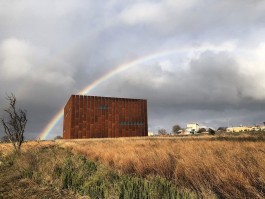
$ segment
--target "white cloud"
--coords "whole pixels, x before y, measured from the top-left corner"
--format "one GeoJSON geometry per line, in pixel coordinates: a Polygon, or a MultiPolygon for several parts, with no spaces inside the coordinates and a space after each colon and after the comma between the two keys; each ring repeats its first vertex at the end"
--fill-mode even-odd
{"type": "Polygon", "coordinates": [[[170,30],[178,24],[179,24],[181,15],[186,14],[184,13],[193,7],[199,0],[188,0],[184,1],[176,0],[166,0],[164,1],[140,1],[133,4],[130,4],[124,8],[120,14],[121,20],[130,25],[144,24],[148,25],[152,25],[158,28],[166,28],[170,30]]]}
{"type": "Polygon", "coordinates": [[[142,3],[135,4],[123,10],[120,16],[123,21],[131,25],[134,25],[138,23],[147,23],[156,21],[160,20],[158,19],[164,15],[162,15],[163,11],[161,5],[156,3],[157,4],[144,2],[142,3]]]}
{"type": "Polygon", "coordinates": [[[169,60],[161,60],[163,61],[159,61],[159,65],[161,66],[162,71],[170,72],[174,72],[174,68],[171,61],[169,60]]]}
{"type": "Polygon", "coordinates": [[[0,64],[1,74],[7,79],[15,79],[26,76],[31,72],[31,62],[30,58],[34,55],[34,51],[33,47],[28,44],[28,43],[24,41],[20,41],[16,39],[9,39],[2,42],[2,43],[0,47],[0,56],[1,66],[0,64]]]}
{"type": "MultiPolygon", "coordinates": [[[[252,83],[250,87],[246,89],[244,93],[246,96],[260,100],[264,100],[265,98],[265,91],[264,93],[265,87],[265,55],[265,43],[260,43],[259,45],[252,48],[243,49],[239,49],[239,53],[237,54],[237,58],[239,63],[241,66],[241,73],[242,73],[249,79],[247,80],[251,82],[252,83]]],[[[244,81],[246,80],[241,80],[244,81]]]]}
{"type": "Polygon", "coordinates": [[[0,67],[1,75],[6,81],[23,80],[43,83],[62,86],[63,85],[68,86],[74,83],[72,76],[75,69],[66,62],[55,55],[52,56],[46,49],[42,49],[34,46],[30,43],[24,40],[20,40],[15,38],[11,38],[3,41],[0,46],[0,67]]]}

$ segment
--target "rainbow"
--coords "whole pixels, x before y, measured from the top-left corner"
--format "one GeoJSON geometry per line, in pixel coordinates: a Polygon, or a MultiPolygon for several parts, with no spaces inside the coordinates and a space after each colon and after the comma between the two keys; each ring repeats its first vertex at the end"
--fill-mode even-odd
{"type": "MultiPolygon", "coordinates": [[[[205,47],[200,47],[195,49],[187,48],[180,48],[172,50],[161,52],[156,53],[143,57],[137,59],[118,66],[113,69],[106,74],[102,76],[87,86],[78,93],[79,95],[83,95],[87,94],[98,86],[102,83],[108,80],[112,77],[122,72],[127,70],[132,67],[141,64],[167,56],[169,56],[180,52],[187,51],[189,50],[191,53],[195,53],[199,51],[209,50],[214,50],[218,51],[223,50],[225,49],[221,47],[211,46],[203,46],[205,47]]],[[[47,137],[51,131],[60,120],[63,116],[64,111],[64,107],[63,106],[60,110],[52,119],[44,129],[39,135],[39,139],[43,140],[47,138],[47,137]]]]}

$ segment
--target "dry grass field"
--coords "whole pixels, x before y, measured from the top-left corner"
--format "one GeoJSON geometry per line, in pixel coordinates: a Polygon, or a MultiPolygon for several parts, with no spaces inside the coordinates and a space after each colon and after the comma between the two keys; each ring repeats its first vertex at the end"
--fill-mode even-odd
{"type": "Polygon", "coordinates": [[[197,139],[191,139],[151,140],[140,140],[118,139],[117,140],[86,142],[65,142],[60,145],[72,149],[72,151],[86,155],[88,158],[106,165],[123,173],[129,174],[134,173],[145,177],[149,175],[158,175],[166,178],[174,182],[179,188],[192,190],[196,192],[198,196],[224,198],[265,198],[265,142],[239,141],[221,141],[197,139]]]}
{"type": "MultiPolygon", "coordinates": [[[[27,198],[34,199],[60,198],[69,199],[81,198],[79,195],[70,190],[64,189],[59,189],[54,186],[49,186],[48,184],[40,183],[36,181],[29,178],[22,173],[32,166],[35,171],[35,166],[34,161],[37,159],[33,157],[35,153],[39,150],[44,147],[52,147],[54,144],[50,142],[47,142],[40,144],[36,142],[28,142],[23,145],[22,154],[13,154],[11,144],[0,143],[0,198],[7,199],[15,198],[18,199],[23,199],[27,198]]],[[[47,161],[47,162],[51,167],[51,162],[47,161]]]]}
{"type": "MultiPolygon", "coordinates": [[[[71,141],[42,142],[38,143],[34,142],[25,143],[23,147],[24,151],[35,151],[41,148],[54,148],[63,149],[77,156],[82,156],[99,165],[104,165],[107,169],[112,170],[118,173],[115,179],[119,176],[135,176],[141,179],[145,179],[144,183],[151,181],[156,175],[167,180],[170,184],[166,186],[171,190],[172,185],[176,186],[180,193],[192,193],[185,198],[265,198],[265,147],[264,134],[258,135],[244,135],[235,137],[225,136],[209,136],[186,138],[158,138],[148,139],[140,138],[98,139],[71,141]]],[[[42,184],[57,184],[61,189],[63,185],[52,178],[53,174],[48,172],[55,169],[58,164],[67,161],[67,156],[63,152],[56,155],[50,155],[56,152],[49,152],[49,157],[45,158],[46,154],[36,156],[44,160],[41,167],[36,168],[42,174],[34,178],[34,172],[30,178],[42,184]],[[47,161],[53,157],[53,162],[47,161]]],[[[10,146],[5,144],[0,144],[0,153],[4,156],[8,156],[10,146]]],[[[35,159],[28,155],[27,157],[20,161],[19,165],[26,165],[29,159],[35,159]]],[[[174,198],[174,197],[165,196],[160,198],[174,198]]],[[[112,198],[124,198],[120,195],[112,198]]],[[[77,158],[74,162],[80,162],[77,158]]],[[[137,179],[132,179],[138,183],[137,179]]],[[[85,193],[81,191],[81,196],[85,193]]],[[[159,198],[156,194],[154,198],[159,198]]],[[[184,198],[181,194],[179,198],[184,198]]]]}

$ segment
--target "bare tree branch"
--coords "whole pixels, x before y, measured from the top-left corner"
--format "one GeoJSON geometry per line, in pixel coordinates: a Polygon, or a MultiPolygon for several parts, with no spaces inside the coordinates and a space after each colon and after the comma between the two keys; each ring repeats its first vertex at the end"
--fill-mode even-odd
{"type": "Polygon", "coordinates": [[[9,102],[9,107],[6,109],[3,110],[8,114],[10,120],[6,121],[2,117],[1,122],[2,126],[3,124],[5,134],[13,145],[15,150],[16,151],[20,151],[22,143],[24,142],[24,133],[27,121],[27,114],[26,110],[16,109],[16,100],[17,102],[15,95],[12,93],[11,95],[6,97],[6,98],[9,102]]]}

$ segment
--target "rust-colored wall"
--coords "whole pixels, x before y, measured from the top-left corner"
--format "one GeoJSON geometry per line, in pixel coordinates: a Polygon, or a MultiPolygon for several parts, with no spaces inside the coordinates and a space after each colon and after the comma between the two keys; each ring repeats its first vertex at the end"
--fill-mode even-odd
{"type": "Polygon", "coordinates": [[[148,136],[147,100],[139,99],[116,98],[106,97],[87,96],[77,95],[72,95],[68,101],[64,109],[63,139],[97,138],[116,137],[148,136]]]}

